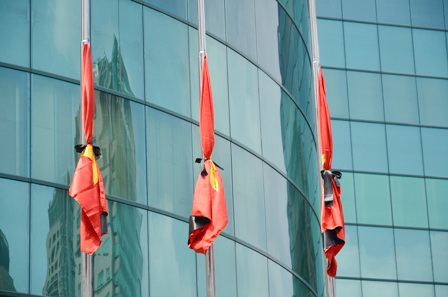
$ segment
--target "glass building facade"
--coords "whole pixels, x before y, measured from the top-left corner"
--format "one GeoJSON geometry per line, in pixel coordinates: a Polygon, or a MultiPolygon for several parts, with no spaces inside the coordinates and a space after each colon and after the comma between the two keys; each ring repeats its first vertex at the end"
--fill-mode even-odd
{"type": "Polygon", "coordinates": [[[448,204],[448,175],[445,169],[448,165],[448,58],[447,54],[448,0],[317,0],[317,8],[320,51],[327,82],[327,94],[331,111],[335,146],[334,167],[342,170],[344,212],[347,225],[347,244],[338,256],[337,295],[347,297],[369,296],[399,297],[448,297],[448,261],[445,254],[448,241],[448,219],[446,215],[448,204]]]}
{"type": "MultiPolygon", "coordinates": [[[[308,5],[306,0],[207,0],[206,5],[207,47],[215,104],[215,116],[217,135],[214,159],[221,167],[226,190],[229,225],[215,243],[218,296],[262,297],[295,296],[320,297],[324,295],[321,240],[319,224],[320,198],[316,145],[315,109],[312,83],[308,5]]],[[[195,181],[201,167],[192,161],[200,155],[198,120],[199,83],[197,49],[197,12],[195,0],[93,0],[91,4],[91,38],[96,96],[94,143],[102,148],[103,157],[98,161],[105,181],[109,210],[108,222],[109,230],[93,259],[93,294],[99,297],[126,296],[168,296],[205,297],[205,259],[187,248],[188,223],[195,181]]],[[[67,194],[78,156],[72,147],[80,142],[80,1],[68,0],[0,0],[0,134],[2,141],[0,148],[0,296],[80,296],[79,206],[67,194]]],[[[444,179],[418,180],[422,183],[434,182],[434,200],[444,179]]],[[[435,133],[444,133],[444,129],[430,129],[423,136],[434,141],[435,133]]],[[[439,232],[430,236],[443,239],[443,233],[439,232]]],[[[421,38],[440,38],[436,36],[422,34],[421,38]]],[[[426,86],[439,80],[423,80],[426,86]]],[[[341,121],[341,131],[350,123],[341,121]]],[[[427,229],[421,235],[430,238],[427,229]]]]}

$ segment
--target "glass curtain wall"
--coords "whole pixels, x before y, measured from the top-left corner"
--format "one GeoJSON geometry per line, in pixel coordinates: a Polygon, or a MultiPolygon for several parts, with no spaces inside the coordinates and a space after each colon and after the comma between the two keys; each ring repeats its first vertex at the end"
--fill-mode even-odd
{"type": "Polygon", "coordinates": [[[343,197],[347,226],[347,244],[338,257],[339,267],[337,283],[337,296],[374,296],[405,297],[444,297],[448,291],[448,275],[442,267],[448,263],[440,248],[448,242],[448,218],[444,215],[447,205],[448,175],[444,169],[448,164],[445,147],[448,142],[448,58],[447,54],[448,2],[443,0],[402,0],[398,1],[378,0],[318,0],[318,23],[321,57],[326,76],[328,98],[331,110],[335,146],[334,167],[343,170],[343,197]]]}
{"type": "MultiPolygon", "coordinates": [[[[214,159],[222,168],[230,223],[216,242],[217,297],[294,296],[320,297],[324,295],[319,217],[320,210],[311,66],[309,21],[307,1],[243,0],[208,0],[206,4],[207,46],[214,99],[217,136],[214,159]]],[[[96,0],[91,3],[91,38],[96,101],[94,143],[102,148],[103,156],[98,162],[104,178],[109,208],[108,234],[93,258],[93,294],[97,297],[128,296],[170,296],[205,297],[205,259],[187,248],[188,223],[195,181],[201,167],[192,160],[200,156],[198,120],[199,81],[197,54],[197,9],[195,0],[162,1],[156,0],[96,0]]],[[[14,1],[0,0],[0,38],[7,41],[0,49],[0,132],[4,144],[0,147],[0,296],[80,296],[81,269],[79,245],[80,208],[67,193],[78,157],[73,148],[80,140],[80,1],[20,0],[14,1]]]]}

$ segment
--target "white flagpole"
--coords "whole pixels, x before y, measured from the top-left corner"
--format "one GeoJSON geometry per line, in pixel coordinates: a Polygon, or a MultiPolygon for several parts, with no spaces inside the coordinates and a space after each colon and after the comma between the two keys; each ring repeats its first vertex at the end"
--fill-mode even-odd
{"type": "MultiPolygon", "coordinates": [[[[318,116],[317,112],[318,104],[318,74],[321,67],[320,60],[317,25],[316,0],[308,0],[309,7],[311,36],[312,48],[312,56],[313,63],[312,67],[313,73],[314,90],[315,100],[315,116],[318,123],[318,116]]],[[[336,297],[335,288],[335,283],[333,278],[329,276],[326,272],[326,268],[328,264],[327,258],[323,257],[324,264],[325,278],[326,289],[328,297],[336,297]]],[[[319,129],[317,129],[317,135],[318,163],[318,168],[322,169],[323,167],[322,161],[320,157],[321,152],[320,133],[319,129]]],[[[320,178],[320,176],[316,178],[320,178]]]]}
{"type": "MultiPolygon", "coordinates": [[[[198,57],[199,61],[199,70],[200,92],[201,92],[202,85],[201,76],[202,78],[203,59],[206,52],[206,42],[205,19],[205,13],[204,0],[197,0],[198,14],[198,45],[199,53],[198,57]]],[[[212,244],[206,254],[206,287],[207,297],[216,297],[215,275],[214,249],[212,244]]]]}
{"type": "MultiPolygon", "coordinates": [[[[86,254],[81,252],[81,268],[82,272],[81,277],[81,297],[92,297],[92,276],[91,257],[86,254]]],[[[81,0],[82,5],[81,18],[81,67],[82,71],[83,47],[84,44],[90,44],[90,0],[81,0]]],[[[83,145],[86,142],[85,137],[83,132],[82,117],[81,115],[81,129],[82,141],[83,145]]],[[[82,72],[81,74],[81,86],[82,84],[82,72]]],[[[81,103],[82,101],[82,93],[81,95],[81,103]]]]}

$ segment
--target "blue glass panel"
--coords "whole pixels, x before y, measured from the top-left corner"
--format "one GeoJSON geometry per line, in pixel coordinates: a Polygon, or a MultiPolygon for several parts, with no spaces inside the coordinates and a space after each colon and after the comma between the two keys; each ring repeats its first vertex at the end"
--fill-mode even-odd
{"type": "Polygon", "coordinates": [[[369,281],[362,281],[362,287],[363,297],[374,297],[378,296],[378,293],[381,292],[381,296],[384,297],[394,297],[399,296],[398,293],[398,287],[397,283],[391,282],[369,281]]]}
{"type": "Polygon", "coordinates": [[[415,26],[420,27],[437,28],[444,29],[443,0],[410,0],[411,9],[412,25],[415,26]]]}
{"type": "Polygon", "coordinates": [[[369,120],[384,121],[384,116],[383,99],[381,89],[381,76],[378,74],[362,72],[358,72],[348,71],[347,74],[348,88],[349,102],[350,118],[353,119],[369,120]]]}
{"type": "Polygon", "coordinates": [[[375,25],[344,22],[344,32],[346,52],[347,62],[347,68],[370,70],[379,71],[380,67],[379,55],[377,26],[375,25]]]}
{"type": "Polygon", "coordinates": [[[160,0],[143,0],[143,1],[148,3],[179,17],[185,19],[187,19],[187,1],[185,0],[172,0],[168,1],[160,0]]]}
{"type": "Polygon", "coordinates": [[[231,50],[228,50],[229,80],[230,113],[231,117],[231,137],[259,153],[261,152],[259,100],[258,93],[258,88],[257,69],[243,57],[231,50]]]}
{"type": "Polygon", "coordinates": [[[0,267],[2,274],[0,284],[0,290],[27,293],[29,292],[29,197],[30,195],[29,184],[5,179],[0,179],[0,245],[1,249],[0,258],[0,267]]]}
{"type": "Polygon", "coordinates": [[[316,1],[317,9],[317,17],[321,17],[342,18],[342,8],[341,1],[343,0],[319,0],[321,1],[316,1]]]}
{"type": "Polygon", "coordinates": [[[448,173],[445,168],[448,168],[448,156],[446,153],[446,149],[448,146],[448,130],[423,128],[421,130],[422,135],[422,139],[424,159],[425,174],[428,176],[444,177],[448,177],[448,173]]]}
{"type": "Polygon", "coordinates": [[[0,172],[10,174],[24,176],[29,176],[30,164],[30,145],[29,141],[30,133],[29,123],[30,119],[30,89],[29,74],[5,68],[0,68],[0,93],[2,94],[0,98],[0,138],[5,142],[0,148],[0,172]]]}
{"type": "Polygon", "coordinates": [[[172,18],[151,9],[144,9],[145,55],[145,72],[146,100],[150,102],[184,115],[189,117],[191,113],[190,100],[189,71],[188,36],[188,26],[172,18]]]}
{"type": "Polygon", "coordinates": [[[395,176],[390,176],[391,186],[391,190],[393,210],[394,225],[398,226],[415,227],[427,227],[428,225],[427,211],[424,180],[423,178],[415,178],[395,176]]]}
{"type": "Polygon", "coordinates": [[[448,208],[448,201],[445,197],[448,192],[448,180],[430,179],[426,179],[426,193],[428,205],[429,215],[429,224],[431,228],[448,229],[448,221],[446,217],[446,211],[448,208]]]}
{"type": "Polygon", "coordinates": [[[344,19],[364,21],[376,22],[376,11],[375,0],[342,0],[343,14],[344,19]]]}
{"type": "MultiPolygon", "coordinates": [[[[356,206],[358,221],[360,223],[367,224],[388,225],[392,225],[392,216],[390,194],[389,177],[385,175],[361,174],[359,173],[355,175],[355,180],[356,206]]],[[[344,193],[345,193],[345,189],[343,188],[344,193]]],[[[345,213],[345,207],[344,209],[344,215],[345,213]]]]}
{"type": "MultiPolygon", "coordinates": [[[[73,149],[74,145],[80,143],[81,137],[79,128],[80,108],[80,95],[79,86],[69,83],[36,75],[32,75],[32,80],[31,125],[31,145],[33,148],[31,163],[31,176],[38,179],[68,185],[75,168],[79,156],[73,149]]],[[[102,127],[97,123],[96,127],[102,127]]]]}
{"type": "Polygon", "coordinates": [[[447,52],[446,37],[444,32],[425,30],[413,29],[414,45],[416,69],[416,74],[420,75],[441,76],[448,77],[448,63],[447,52]]]}
{"type": "Polygon", "coordinates": [[[174,219],[150,212],[149,215],[149,241],[150,271],[149,275],[151,284],[150,291],[150,296],[174,296],[197,297],[196,287],[196,264],[194,251],[188,249],[186,240],[188,228],[188,224],[174,219]]]}
{"type": "Polygon", "coordinates": [[[345,169],[350,170],[353,168],[352,157],[351,136],[350,131],[350,123],[346,121],[342,121],[332,120],[333,146],[334,146],[333,157],[333,168],[338,169],[345,169]]]}
{"type": "Polygon", "coordinates": [[[299,296],[294,294],[294,290],[293,281],[294,278],[292,274],[277,264],[271,261],[268,261],[269,273],[269,292],[270,296],[299,296]]]}
{"type": "Polygon", "coordinates": [[[390,173],[403,174],[423,175],[423,168],[421,146],[420,128],[415,127],[411,127],[391,125],[386,125],[388,153],[389,155],[389,169],[390,173]]]}
{"type": "Polygon", "coordinates": [[[342,193],[341,198],[343,206],[344,215],[344,219],[346,223],[357,223],[357,212],[355,204],[355,199],[354,178],[353,173],[343,172],[340,181],[342,188],[342,193]]]}
{"type": "MultiPolygon", "coordinates": [[[[224,1],[218,0],[207,0],[205,4],[205,20],[206,28],[207,32],[212,34],[223,40],[226,40],[225,14],[225,8],[224,1]]],[[[190,22],[196,25],[198,20],[197,13],[197,0],[188,0],[188,18],[190,22]]]]}
{"type": "Polygon", "coordinates": [[[258,253],[241,245],[237,244],[236,248],[237,268],[238,281],[237,285],[238,289],[238,296],[253,297],[269,297],[268,278],[268,269],[267,258],[266,258],[258,253]]]}
{"type": "Polygon", "coordinates": [[[435,287],[436,297],[443,297],[448,296],[448,286],[436,285],[435,287]]]}
{"type": "Polygon", "coordinates": [[[377,16],[379,24],[380,23],[394,24],[403,25],[411,25],[410,19],[410,15],[409,0],[396,0],[392,1],[388,0],[376,0],[377,10],[377,16]]]}
{"type": "Polygon", "coordinates": [[[358,242],[358,227],[354,226],[346,226],[346,242],[343,248],[338,254],[336,258],[338,262],[338,268],[337,272],[338,276],[356,277],[360,277],[359,251],[358,242]]]}
{"type": "Polygon", "coordinates": [[[337,21],[323,20],[318,20],[318,32],[321,63],[324,66],[340,67],[344,68],[346,64],[345,65],[345,61],[344,42],[343,44],[344,37],[342,25],[342,22],[337,21]]]}
{"type": "Polygon", "coordinates": [[[383,74],[382,77],[383,90],[385,113],[385,119],[389,122],[393,122],[415,124],[419,124],[419,114],[416,83],[416,78],[412,77],[393,75],[387,75],[383,74]]]}
{"type": "Polygon", "coordinates": [[[446,256],[446,248],[448,245],[448,232],[439,232],[432,231],[430,234],[431,240],[432,260],[434,272],[434,282],[446,282],[448,278],[448,271],[446,268],[448,264],[448,259],[446,256]]]}
{"type": "Polygon", "coordinates": [[[191,139],[191,124],[187,122],[153,109],[147,108],[147,155],[148,181],[147,179],[149,205],[158,208],[186,217],[190,216],[193,193],[193,159],[191,139]]]}
{"type": "Polygon", "coordinates": [[[427,125],[448,127],[448,113],[445,111],[448,110],[448,100],[446,100],[446,94],[448,94],[448,80],[433,79],[425,78],[417,78],[418,96],[420,119],[422,125],[427,125]]]}
{"type": "Polygon", "coordinates": [[[403,283],[399,283],[399,290],[400,296],[413,297],[434,297],[434,286],[432,285],[421,284],[403,283]]]}
{"type": "Polygon", "coordinates": [[[56,3],[51,0],[44,0],[32,4],[32,34],[31,39],[32,47],[32,67],[36,69],[68,77],[76,79],[80,78],[80,70],[79,63],[75,62],[80,60],[81,18],[81,1],[61,0],[56,3]]]}
{"type": "Polygon", "coordinates": [[[338,296],[351,297],[357,297],[362,296],[361,283],[361,281],[355,280],[349,280],[337,279],[336,282],[336,295],[338,296]]]}
{"type": "Polygon", "coordinates": [[[348,119],[349,117],[348,102],[347,79],[346,72],[340,70],[324,69],[325,76],[327,100],[330,112],[331,117],[334,117],[348,119]]]}
{"type": "MultiPolygon", "coordinates": [[[[397,263],[398,277],[400,280],[433,281],[433,274],[431,260],[431,253],[429,237],[429,232],[417,230],[395,229],[395,238],[397,263]]],[[[401,288],[400,286],[400,296],[429,296],[431,295],[402,295],[401,288]]]]}
{"type": "Polygon", "coordinates": [[[260,182],[263,178],[262,165],[262,161],[251,154],[235,145],[232,145],[233,186],[234,196],[235,228],[235,236],[262,249],[266,249],[266,233],[264,192],[260,182]],[[250,173],[248,175],[248,169],[250,169],[250,173]]]}
{"type": "Polygon", "coordinates": [[[30,56],[30,0],[18,0],[14,1],[0,1],[0,18],[2,21],[2,25],[0,28],[0,40],[2,40],[2,49],[0,52],[0,62],[4,62],[24,66],[29,66],[30,56]]]}
{"type": "Polygon", "coordinates": [[[355,171],[356,170],[378,172],[388,172],[387,161],[387,155],[385,139],[385,128],[383,124],[360,123],[352,122],[351,125],[353,152],[353,162],[355,171]]]}
{"type": "Polygon", "coordinates": [[[310,22],[309,15],[308,1],[304,0],[293,0],[295,1],[287,0],[279,0],[279,1],[289,14],[299,29],[301,35],[307,46],[307,48],[311,50],[310,31],[309,26],[310,22]]]}
{"type": "Polygon", "coordinates": [[[415,72],[414,67],[414,60],[412,42],[412,31],[408,28],[404,28],[388,26],[379,26],[379,38],[381,62],[381,70],[387,72],[396,72],[413,74],[415,72]]]}
{"type": "Polygon", "coordinates": [[[225,3],[226,13],[226,24],[227,42],[245,54],[253,60],[256,60],[256,38],[255,15],[254,1],[227,0],[225,3]]]}
{"type": "Polygon", "coordinates": [[[358,227],[360,256],[361,262],[361,276],[365,278],[397,279],[397,276],[395,258],[394,239],[393,234],[393,229],[389,228],[361,227],[358,227]]]}

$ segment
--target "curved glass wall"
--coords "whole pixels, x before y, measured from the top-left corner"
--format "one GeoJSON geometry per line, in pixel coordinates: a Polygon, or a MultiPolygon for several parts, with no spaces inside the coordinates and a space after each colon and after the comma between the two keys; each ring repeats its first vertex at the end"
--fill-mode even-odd
{"type": "MultiPolygon", "coordinates": [[[[321,297],[324,293],[319,215],[320,211],[311,66],[309,21],[307,1],[259,1],[213,0],[206,3],[207,45],[214,96],[217,134],[214,159],[222,167],[230,223],[216,242],[217,296],[300,296],[321,297]]],[[[194,159],[200,155],[198,120],[198,64],[197,59],[196,0],[161,1],[101,0],[91,3],[91,37],[96,99],[94,142],[102,148],[103,156],[98,162],[104,178],[110,212],[108,218],[109,232],[93,259],[93,296],[205,296],[205,258],[189,250],[186,244],[194,185],[200,170],[194,159]]],[[[0,1],[0,15],[5,25],[0,27],[0,37],[11,41],[0,50],[0,134],[6,143],[0,149],[0,296],[80,296],[79,207],[67,193],[78,157],[72,147],[80,142],[79,69],[80,4],[75,1],[21,1],[0,1]]]]}

